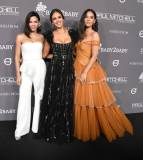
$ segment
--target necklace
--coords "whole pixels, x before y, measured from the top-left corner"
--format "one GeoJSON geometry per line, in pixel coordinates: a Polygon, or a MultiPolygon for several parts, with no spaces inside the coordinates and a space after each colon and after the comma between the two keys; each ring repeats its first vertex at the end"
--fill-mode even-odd
{"type": "MultiPolygon", "coordinates": [[[[65,42],[69,41],[69,37],[67,31],[67,29],[65,27],[63,31],[57,31],[58,38],[57,36],[56,41],[58,41],[58,43],[67,43],[65,42]]],[[[56,38],[56,35],[55,36],[56,38]]]]}
{"type": "Polygon", "coordinates": [[[35,42],[36,40],[36,36],[32,35],[31,34],[30,38],[32,42],[35,42]]]}
{"type": "Polygon", "coordinates": [[[31,41],[34,42],[35,42],[35,40],[31,38],[31,41]]]}
{"type": "Polygon", "coordinates": [[[30,37],[31,41],[34,42],[35,42],[35,39],[32,37],[30,37]]]}

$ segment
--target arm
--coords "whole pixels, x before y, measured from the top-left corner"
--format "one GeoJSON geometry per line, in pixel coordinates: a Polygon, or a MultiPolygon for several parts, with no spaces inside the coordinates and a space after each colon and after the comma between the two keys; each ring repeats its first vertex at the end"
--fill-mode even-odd
{"type": "Polygon", "coordinates": [[[20,85],[21,81],[20,68],[21,54],[21,37],[19,34],[16,38],[16,43],[15,56],[15,60],[16,74],[16,84],[19,85],[20,85]]]}
{"type": "Polygon", "coordinates": [[[50,47],[49,42],[48,44],[47,40],[44,40],[43,55],[43,58],[47,58],[49,53],[50,47]]]}
{"type": "Polygon", "coordinates": [[[80,78],[82,82],[85,82],[86,80],[87,74],[97,59],[98,53],[99,55],[99,50],[100,38],[98,33],[94,33],[93,37],[93,41],[94,41],[98,44],[92,44],[92,55],[89,61],[89,62],[85,67],[81,74],[80,78]]]}
{"type": "Polygon", "coordinates": [[[50,31],[46,32],[48,33],[43,34],[45,43],[44,45],[43,54],[43,58],[52,59],[53,58],[53,54],[51,52],[51,46],[53,37],[53,33],[50,31]]]}

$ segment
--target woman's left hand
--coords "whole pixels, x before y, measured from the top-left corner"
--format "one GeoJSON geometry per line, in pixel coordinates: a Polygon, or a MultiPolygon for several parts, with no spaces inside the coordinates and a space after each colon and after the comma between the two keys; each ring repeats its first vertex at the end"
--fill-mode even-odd
{"type": "Polygon", "coordinates": [[[82,83],[86,82],[87,74],[88,73],[85,72],[81,73],[80,78],[80,79],[82,83]]]}

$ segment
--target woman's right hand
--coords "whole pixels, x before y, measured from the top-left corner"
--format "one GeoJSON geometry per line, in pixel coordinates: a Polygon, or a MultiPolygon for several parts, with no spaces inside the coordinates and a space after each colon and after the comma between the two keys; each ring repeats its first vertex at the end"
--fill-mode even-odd
{"type": "Polygon", "coordinates": [[[47,58],[50,59],[52,59],[53,58],[53,54],[48,54],[47,58]]]}
{"type": "Polygon", "coordinates": [[[21,76],[19,75],[17,76],[16,77],[16,83],[19,87],[21,83],[21,76]]]}

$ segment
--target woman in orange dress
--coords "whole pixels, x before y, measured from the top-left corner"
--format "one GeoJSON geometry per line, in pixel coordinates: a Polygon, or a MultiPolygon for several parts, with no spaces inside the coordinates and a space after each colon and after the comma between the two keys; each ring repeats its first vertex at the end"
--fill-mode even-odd
{"type": "Polygon", "coordinates": [[[109,142],[116,139],[118,137],[122,137],[126,131],[133,135],[133,128],[130,122],[122,111],[116,103],[116,99],[113,94],[106,80],[106,74],[100,64],[98,60],[98,56],[100,47],[100,38],[98,32],[98,25],[96,17],[96,13],[91,9],[87,9],[82,15],[80,20],[79,31],[79,35],[80,39],[76,45],[76,57],[74,65],[75,71],[75,78],[76,76],[75,85],[75,97],[74,102],[75,106],[74,110],[75,114],[74,124],[75,122],[74,131],[74,136],[78,139],[84,141],[92,140],[96,140],[100,134],[100,130],[103,134],[104,133],[109,142]]]}

